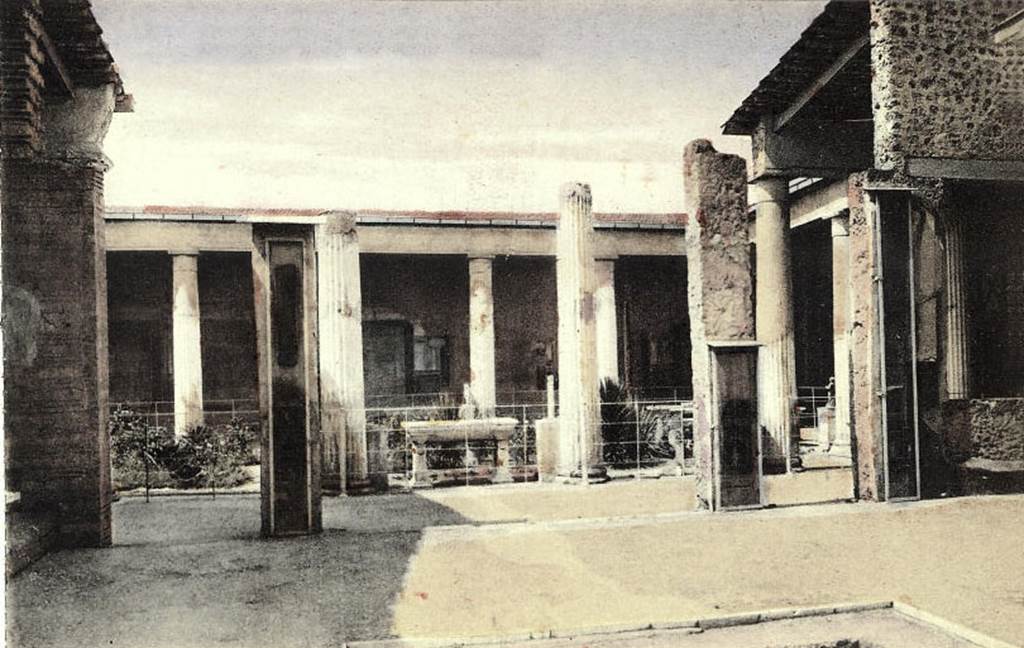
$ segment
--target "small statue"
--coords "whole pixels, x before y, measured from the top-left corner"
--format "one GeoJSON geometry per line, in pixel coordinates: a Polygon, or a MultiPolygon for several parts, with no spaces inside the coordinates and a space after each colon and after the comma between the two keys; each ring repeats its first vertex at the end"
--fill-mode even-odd
{"type": "Polygon", "coordinates": [[[477,407],[469,385],[468,383],[464,384],[463,395],[463,402],[458,411],[459,420],[471,420],[477,418],[477,407]]]}

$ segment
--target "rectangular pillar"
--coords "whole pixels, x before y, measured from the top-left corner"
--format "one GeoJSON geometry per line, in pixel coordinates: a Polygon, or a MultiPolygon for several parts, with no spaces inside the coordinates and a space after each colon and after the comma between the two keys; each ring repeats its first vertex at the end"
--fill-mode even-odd
{"type": "Polygon", "coordinates": [[[832,250],[833,342],[834,368],[834,400],[835,408],[834,431],[830,449],[834,454],[848,455],[850,451],[850,386],[849,337],[850,308],[849,291],[849,224],[847,214],[831,218],[832,250]]]}
{"type": "Polygon", "coordinates": [[[570,183],[562,186],[557,237],[557,255],[556,266],[558,310],[559,434],[559,476],[587,482],[607,479],[607,472],[602,461],[596,339],[594,260],[592,250],[593,222],[590,187],[586,184],[570,183]]]}
{"type": "Polygon", "coordinates": [[[758,396],[761,426],[767,434],[766,463],[772,471],[788,471],[797,447],[793,442],[792,412],[796,399],[789,220],[788,205],[788,179],[779,177],[761,177],[755,184],[762,195],[756,203],[756,321],[757,339],[761,344],[758,360],[758,396]]]}
{"type": "Polygon", "coordinates": [[[876,227],[875,207],[864,187],[865,178],[863,174],[850,175],[848,187],[849,217],[848,253],[850,258],[848,287],[850,300],[849,346],[851,410],[850,421],[855,469],[855,496],[863,500],[876,501],[884,499],[884,436],[882,424],[881,377],[880,353],[883,343],[879,335],[878,324],[880,313],[876,270],[879,236],[876,227]]]}
{"type": "Polygon", "coordinates": [[[192,250],[183,252],[172,251],[172,331],[174,410],[174,432],[177,437],[185,436],[192,428],[203,424],[203,395],[200,320],[198,281],[198,251],[192,250]]]}
{"type": "Polygon", "coordinates": [[[595,290],[594,294],[596,327],[597,361],[598,377],[601,383],[607,380],[619,383],[618,350],[617,319],[615,293],[615,258],[603,258],[595,260],[595,290]]]}
{"type": "Polygon", "coordinates": [[[365,490],[370,484],[366,429],[363,358],[361,281],[359,261],[359,244],[353,215],[341,213],[329,213],[325,223],[316,226],[318,314],[319,368],[323,459],[322,482],[325,491],[337,493],[345,490],[352,492],[365,490]]]}
{"type": "Polygon", "coordinates": [[[468,261],[469,273],[469,336],[470,358],[470,389],[479,415],[483,417],[494,416],[496,404],[496,380],[494,334],[493,257],[470,257],[468,261]]]}
{"type": "Polygon", "coordinates": [[[687,145],[684,154],[684,192],[687,212],[692,216],[686,229],[687,283],[690,324],[694,419],[693,426],[697,509],[712,509],[716,502],[713,422],[718,418],[712,386],[712,344],[749,343],[754,342],[754,329],[747,212],[746,162],[738,156],[718,153],[707,140],[695,140],[687,145]]]}
{"type": "Polygon", "coordinates": [[[111,543],[109,449],[106,266],[103,236],[103,165],[52,160],[42,161],[5,159],[3,163],[2,224],[4,373],[4,420],[8,489],[20,491],[23,509],[53,514],[64,546],[103,546],[111,543]]]}

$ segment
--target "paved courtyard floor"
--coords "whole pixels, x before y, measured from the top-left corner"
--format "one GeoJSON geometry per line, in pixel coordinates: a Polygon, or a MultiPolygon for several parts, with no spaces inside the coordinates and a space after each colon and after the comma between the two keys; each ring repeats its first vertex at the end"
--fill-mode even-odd
{"type": "Polygon", "coordinates": [[[315,538],[260,540],[258,497],[125,499],[115,504],[115,548],[63,551],[45,557],[8,583],[7,639],[13,646],[339,646],[346,641],[390,637],[497,637],[544,631],[668,622],[774,608],[895,599],[1011,643],[1024,645],[1024,496],[971,498],[899,505],[835,504],[716,515],[689,513],[673,499],[685,494],[687,480],[662,480],[586,488],[523,486],[445,489],[423,494],[324,499],[325,533],[315,538]],[[591,519],[620,513],[631,499],[633,517],[591,519]]]}

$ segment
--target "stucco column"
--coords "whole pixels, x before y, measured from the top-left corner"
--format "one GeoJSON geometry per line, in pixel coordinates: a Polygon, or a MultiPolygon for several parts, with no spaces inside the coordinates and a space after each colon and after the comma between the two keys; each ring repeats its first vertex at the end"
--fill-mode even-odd
{"type": "Polygon", "coordinates": [[[607,479],[607,472],[602,463],[594,288],[595,284],[594,258],[592,252],[593,225],[590,187],[586,184],[568,183],[561,189],[556,263],[558,314],[559,428],[559,476],[594,481],[607,479]]]}
{"type": "Polygon", "coordinates": [[[763,431],[767,433],[765,453],[766,463],[788,470],[791,460],[791,416],[796,395],[794,351],[788,195],[788,182],[786,178],[766,177],[755,181],[756,191],[760,194],[756,203],[756,324],[757,340],[761,345],[758,360],[758,396],[760,421],[763,431]]]}
{"type": "Polygon", "coordinates": [[[353,216],[343,213],[329,213],[324,224],[317,225],[315,232],[317,255],[318,324],[322,443],[323,450],[322,483],[325,490],[337,492],[341,490],[355,491],[369,487],[369,464],[367,448],[364,388],[361,295],[358,239],[353,216]]]}
{"type": "Polygon", "coordinates": [[[967,311],[965,278],[966,274],[964,247],[964,227],[962,219],[955,215],[948,215],[945,221],[945,252],[946,286],[946,387],[948,399],[967,399],[970,395],[970,376],[967,311]]]}
{"type": "Polygon", "coordinates": [[[595,260],[595,290],[594,294],[596,325],[597,365],[599,383],[609,380],[619,383],[617,320],[615,293],[615,258],[604,258],[595,260]]]}
{"type": "Polygon", "coordinates": [[[191,429],[203,423],[203,388],[198,277],[198,251],[172,251],[173,301],[172,331],[174,403],[174,419],[175,435],[179,437],[185,435],[191,429]]]}
{"type": "Polygon", "coordinates": [[[834,364],[834,384],[835,406],[834,435],[831,441],[831,450],[836,453],[846,455],[850,453],[850,388],[849,339],[850,306],[849,297],[849,226],[848,217],[845,213],[831,219],[832,247],[833,346],[834,364]]]}
{"type": "Polygon", "coordinates": [[[492,257],[470,257],[469,262],[469,332],[471,392],[479,414],[484,417],[494,415],[496,403],[496,383],[493,312],[494,314],[492,257]]]}

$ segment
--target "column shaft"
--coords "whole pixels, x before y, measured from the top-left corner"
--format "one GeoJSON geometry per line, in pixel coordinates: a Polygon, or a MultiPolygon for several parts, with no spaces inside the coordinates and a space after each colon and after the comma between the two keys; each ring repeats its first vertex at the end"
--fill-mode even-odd
{"type": "Polygon", "coordinates": [[[946,386],[949,399],[967,399],[970,394],[969,373],[968,325],[965,282],[966,274],[964,247],[964,225],[958,215],[946,218],[945,232],[946,302],[947,306],[946,335],[946,386]]]}
{"type": "Polygon", "coordinates": [[[848,217],[845,215],[832,218],[832,272],[834,383],[835,405],[834,434],[831,447],[838,453],[850,453],[850,400],[849,325],[850,319],[849,282],[849,234],[848,217]]]}
{"type": "Polygon", "coordinates": [[[765,450],[767,463],[776,464],[775,468],[788,468],[791,456],[791,415],[796,396],[795,377],[789,220],[787,201],[788,195],[788,181],[783,178],[763,178],[756,183],[767,196],[756,205],[756,323],[757,338],[761,345],[758,361],[758,395],[761,426],[767,432],[769,445],[765,450]]]}
{"type": "Polygon", "coordinates": [[[597,367],[599,381],[611,380],[617,383],[619,379],[617,319],[615,298],[614,259],[600,259],[595,262],[595,290],[594,295],[596,318],[597,367]]]}
{"type": "Polygon", "coordinates": [[[183,436],[191,429],[203,423],[203,390],[198,275],[198,253],[191,252],[183,254],[172,253],[173,311],[172,322],[173,354],[174,414],[175,436],[183,436]]]}
{"type": "Polygon", "coordinates": [[[592,213],[590,187],[584,184],[570,183],[562,187],[557,238],[557,262],[556,266],[558,305],[559,428],[560,432],[559,475],[598,480],[606,478],[606,471],[602,464],[598,377],[596,351],[596,332],[594,286],[594,260],[592,252],[592,213]]]}
{"type": "Polygon", "coordinates": [[[469,311],[470,382],[471,392],[480,416],[494,416],[496,404],[496,382],[494,336],[494,305],[492,285],[493,279],[493,259],[489,257],[469,258],[469,311]]]}
{"type": "Polygon", "coordinates": [[[323,480],[325,488],[333,490],[366,488],[370,475],[370,465],[367,448],[364,388],[361,297],[358,239],[352,216],[345,214],[330,214],[325,223],[316,227],[316,241],[318,260],[318,311],[321,419],[323,439],[323,480]]]}

